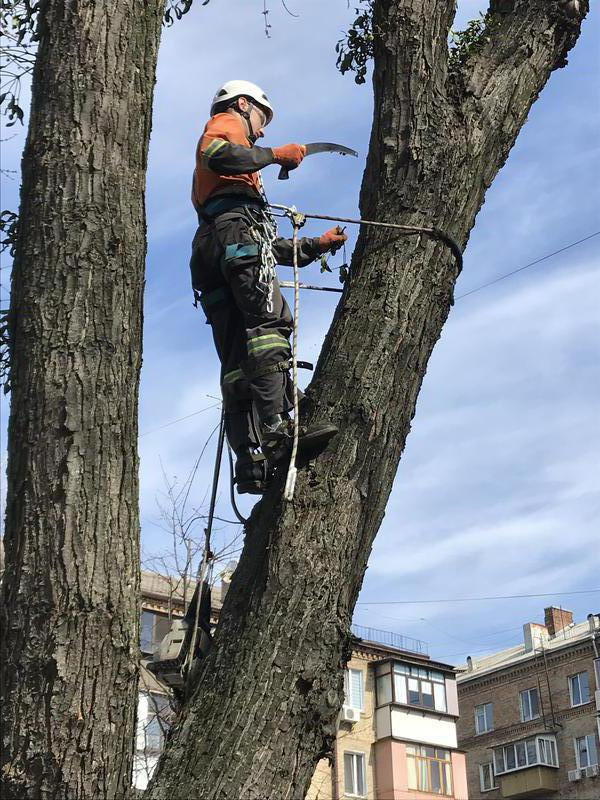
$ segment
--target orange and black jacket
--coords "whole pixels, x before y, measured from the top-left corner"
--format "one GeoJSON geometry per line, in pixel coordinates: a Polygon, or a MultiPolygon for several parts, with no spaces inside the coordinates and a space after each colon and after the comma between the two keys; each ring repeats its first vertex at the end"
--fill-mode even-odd
{"type": "Polygon", "coordinates": [[[216,195],[225,193],[246,194],[260,199],[261,195],[258,173],[262,168],[274,163],[273,149],[250,144],[242,119],[229,113],[219,113],[210,119],[198,144],[196,152],[196,162],[192,190],[192,201],[197,211],[202,208],[208,199],[216,195]]]}
{"type": "MultiPolygon", "coordinates": [[[[251,144],[246,135],[245,126],[240,118],[228,113],[220,113],[210,119],[198,144],[192,190],[192,201],[201,221],[210,218],[210,205],[208,217],[202,212],[208,201],[223,195],[240,195],[264,202],[258,173],[261,169],[275,162],[272,149],[251,144]]],[[[314,261],[322,252],[318,238],[301,237],[298,241],[298,259],[301,267],[314,261]]],[[[273,244],[273,251],[278,263],[284,265],[293,265],[293,240],[278,237],[273,244]]]]}

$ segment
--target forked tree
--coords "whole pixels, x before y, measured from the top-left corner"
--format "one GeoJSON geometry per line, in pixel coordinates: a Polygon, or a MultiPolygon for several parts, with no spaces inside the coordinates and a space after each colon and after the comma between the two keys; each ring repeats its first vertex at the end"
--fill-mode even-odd
{"type": "MultiPolygon", "coordinates": [[[[143,180],[162,3],[45,0],[41,7],[40,49],[34,77],[32,114],[24,161],[24,179],[13,292],[13,397],[10,427],[7,532],[5,714],[6,749],[3,797],[121,797],[126,793],[131,752],[137,631],[138,548],[136,425],[144,245],[143,180]]],[[[213,652],[205,661],[193,696],[181,714],[147,795],[152,800],[202,798],[303,798],[318,760],[329,752],[342,699],[342,670],[350,651],[349,622],[409,429],[427,363],[452,305],[457,263],[445,244],[425,238],[400,239],[383,230],[364,228],[359,237],[348,282],[323,347],[310,392],[309,415],[332,418],[341,430],[325,455],[300,471],[294,502],[284,504],[278,484],[257,504],[246,527],[245,547],[223,609],[213,652]]],[[[374,0],[366,38],[357,37],[359,56],[374,54],[375,120],[360,200],[362,218],[443,228],[464,247],[489,185],[506,159],[532,105],[554,69],[564,66],[589,8],[588,0],[493,0],[485,20],[449,59],[447,42],[456,0],[374,0]]]]}

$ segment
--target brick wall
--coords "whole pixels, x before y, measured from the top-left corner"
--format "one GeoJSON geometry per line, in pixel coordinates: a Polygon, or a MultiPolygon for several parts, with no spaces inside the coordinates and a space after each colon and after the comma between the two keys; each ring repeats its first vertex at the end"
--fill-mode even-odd
{"type": "Polygon", "coordinates": [[[537,734],[555,732],[559,762],[559,791],[555,796],[561,800],[596,800],[600,797],[600,778],[583,780],[577,783],[568,783],[567,771],[576,768],[573,737],[596,733],[596,710],[594,700],[594,652],[590,641],[583,641],[560,650],[547,652],[545,661],[541,654],[517,665],[461,683],[458,688],[460,716],[458,723],[459,746],[467,751],[467,772],[470,798],[493,800],[502,796],[499,790],[481,793],[479,778],[479,764],[491,761],[491,747],[537,734]],[[540,688],[542,718],[525,723],[520,722],[519,692],[532,687],[540,688]],[[571,709],[568,676],[587,670],[590,684],[591,703],[571,709]],[[494,703],[494,731],[479,735],[475,735],[474,708],[488,702],[494,703]],[[554,711],[554,722],[560,724],[553,726],[552,707],[554,711]]]}

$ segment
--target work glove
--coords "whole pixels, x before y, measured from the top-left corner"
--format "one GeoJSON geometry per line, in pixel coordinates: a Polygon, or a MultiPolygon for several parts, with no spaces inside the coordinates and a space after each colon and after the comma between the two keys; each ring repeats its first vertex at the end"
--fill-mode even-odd
{"type": "Polygon", "coordinates": [[[329,251],[333,253],[339,249],[347,240],[348,236],[344,233],[344,229],[339,226],[334,227],[319,237],[318,242],[322,253],[329,251]]]}
{"type": "Polygon", "coordinates": [[[306,153],[306,149],[304,145],[294,143],[290,143],[279,147],[272,148],[274,158],[274,162],[289,170],[297,168],[302,161],[306,153]]]}

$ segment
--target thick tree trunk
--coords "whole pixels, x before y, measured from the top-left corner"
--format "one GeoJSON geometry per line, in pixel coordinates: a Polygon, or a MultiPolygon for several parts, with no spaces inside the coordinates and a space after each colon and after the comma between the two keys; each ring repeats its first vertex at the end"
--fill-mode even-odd
{"type": "MultiPolygon", "coordinates": [[[[369,228],[361,233],[352,265],[352,279],[342,299],[322,352],[312,388],[313,415],[331,417],[341,429],[326,455],[300,472],[294,502],[284,505],[278,486],[257,506],[247,526],[245,548],[226,599],[213,653],[205,663],[195,695],[185,710],[160,763],[148,796],[154,800],[198,798],[303,798],[318,759],[328,752],[342,699],[342,670],[350,649],[349,623],[375,534],[380,526],[428,360],[450,310],[457,273],[454,259],[445,245],[426,239],[395,239],[389,233],[369,228]]],[[[565,3],[554,0],[505,0],[495,18],[490,42],[483,40],[453,76],[448,77],[446,39],[454,11],[454,0],[378,0],[375,5],[375,120],[361,200],[363,217],[407,224],[437,225],[465,244],[487,188],[502,165],[536,97],[577,38],[588,0],[565,3]]]]}
{"type": "Polygon", "coordinates": [[[2,729],[4,737],[1,798],[122,798],[130,786],[137,685],[139,557],[137,426],[145,249],[144,189],[153,91],[163,3],[134,0],[45,0],[39,7],[39,49],[33,78],[31,119],[23,160],[23,179],[18,240],[12,283],[12,385],[5,548],[2,729]]]}

